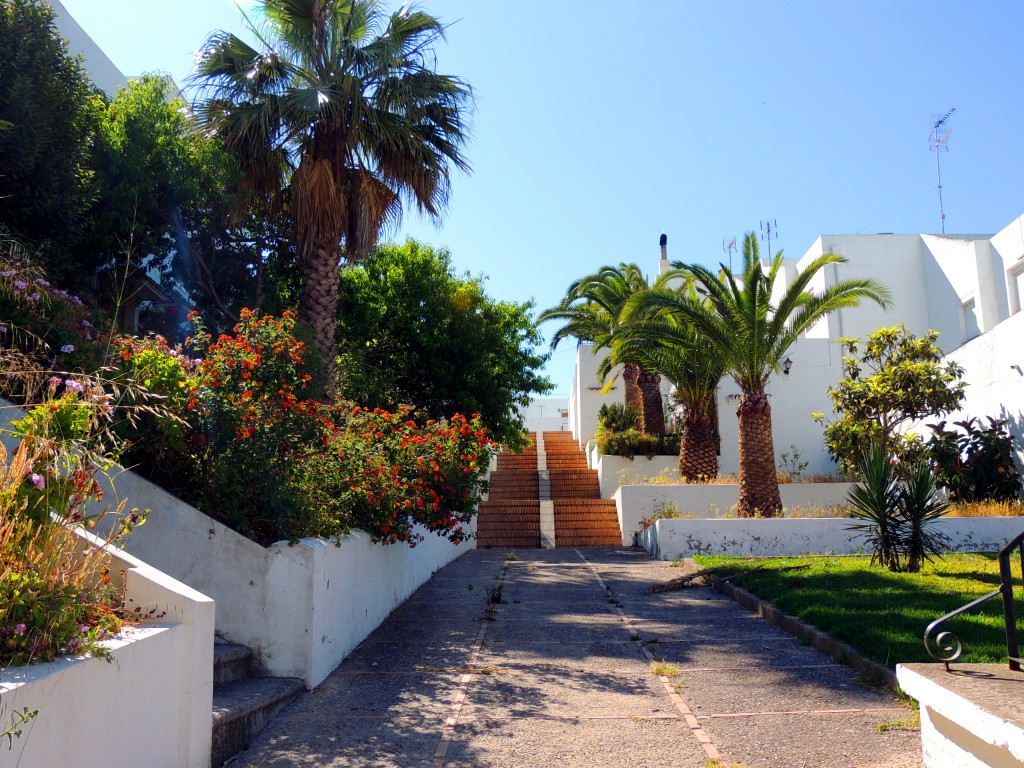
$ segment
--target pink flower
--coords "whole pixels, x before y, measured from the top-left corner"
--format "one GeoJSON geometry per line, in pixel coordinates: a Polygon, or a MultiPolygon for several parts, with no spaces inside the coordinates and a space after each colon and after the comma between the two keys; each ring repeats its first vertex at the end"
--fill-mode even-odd
{"type": "Polygon", "coordinates": [[[69,354],[75,352],[75,346],[71,344],[64,344],[60,349],[61,353],[69,354]]]}
{"type": "Polygon", "coordinates": [[[41,490],[45,489],[46,484],[44,476],[37,473],[33,473],[30,479],[33,484],[37,489],[41,490]]]}

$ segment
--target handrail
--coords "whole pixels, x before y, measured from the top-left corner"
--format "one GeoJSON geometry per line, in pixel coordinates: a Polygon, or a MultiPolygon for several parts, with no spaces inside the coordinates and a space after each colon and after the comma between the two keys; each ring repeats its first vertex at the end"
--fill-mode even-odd
{"type": "Polygon", "coordinates": [[[933,650],[932,634],[941,624],[962,614],[997,596],[1002,594],[1005,633],[1010,669],[1014,671],[1021,671],[1024,661],[1020,657],[1014,600],[1012,568],[1010,559],[1014,550],[1018,550],[1023,576],[1024,574],[1024,531],[1005,546],[1000,552],[998,557],[1000,569],[1000,584],[999,588],[950,612],[930,623],[924,633],[924,641],[925,649],[931,657],[944,663],[948,672],[951,665],[962,657],[963,647],[961,640],[956,634],[947,630],[938,633],[934,638],[934,643],[937,647],[933,650]]]}

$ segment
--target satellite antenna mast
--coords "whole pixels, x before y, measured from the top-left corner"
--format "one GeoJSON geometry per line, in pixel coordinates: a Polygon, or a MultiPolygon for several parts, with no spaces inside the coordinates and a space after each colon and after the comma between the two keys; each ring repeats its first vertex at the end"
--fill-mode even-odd
{"type": "Polygon", "coordinates": [[[773,233],[773,231],[776,238],[778,238],[777,223],[775,219],[771,219],[769,220],[764,220],[760,222],[761,234],[762,240],[766,240],[768,257],[770,259],[772,255],[771,248],[771,244],[773,233]]]}
{"type": "Polygon", "coordinates": [[[729,258],[729,271],[732,272],[732,255],[736,248],[736,237],[734,236],[722,238],[722,246],[723,252],[727,253],[729,258]]]}
{"type": "Polygon", "coordinates": [[[936,153],[937,186],[940,210],[941,233],[945,234],[945,216],[943,203],[940,160],[941,152],[949,152],[948,142],[950,133],[949,127],[945,125],[957,108],[950,108],[943,116],[933,116],[935,120],[929,138],[929,149],[936,153]]]}

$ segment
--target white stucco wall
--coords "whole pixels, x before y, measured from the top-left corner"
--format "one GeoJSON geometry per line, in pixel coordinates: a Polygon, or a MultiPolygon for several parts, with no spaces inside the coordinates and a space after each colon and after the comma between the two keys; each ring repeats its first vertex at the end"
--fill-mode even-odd
{"type": "Polygon", "coordinates": [[[678,456],[639,456],[631,458],[619,456],[603,455],[595,451],[600,494],[604,498],[612,498],[620,486],[641,483],[657,477],[663,477],[673,480],[679,480],[678,456]]]}
{"type": "MultiPolygon", "coordinates": [[[[680,484],[676,485],[623,485],[614,495],[624,545],[632,544],[634,535],[642,529],[639,521],[667,508],[696,519],[720,519],[735,514],[738,501],[738,484],[680,484]]],[[[801,509],[844,505],[852,483],[788,483],[779,485],[784,510],[791,515],[799,515],[801,509]]]]}
{"type": "MultiPolygon", "coordinates": [[[[210,761],[213,671],[214,601],[125,553],[114,550],[111,567],[112,575],[125,570],[126,594],[132,605],[159,617],[129,629],[107,643],[115,658],[111,663],[88,656],[63,658],[44,664],[0,670],[0,696],[4,718],[25,707],[39,710],[38,716],[23,728],[23,736],[15,740],[11,751],[0,747],[0,765],[39,768],[74,765],[83,768],[136,768],[143,765],[155,768],[206,768],[210,761]]],[[[101,546],[100,540],[83,533],[81,538],[91,546],[101,546]]]]}
{"type": "MultiPolygon", "coordinates": [[[[849,529],[853,520],[841,518],[767,519],[660,519],[638,535],[638,543],[654,556],[663,560],[673,560],[701,555],[723,555],[769,557],[827,554],[842,555],[868,553],[863,533],[849,529]]],[[[982,518],[944,518],[935,523],[935,529],[949,537],[951,550],[958,552],[997,552],[1024,529],[1024,517],[986,517],[982,518]]]]}
{"type": "Polygon", "coordinates": [[[54,12],[56,26],[61,36],[67,40],[69,52],[73,55],[82,55],[83,65],[95,85],[101,89],[108,97],[113,98],[120,87],[127,87],[128,79],[113,63],[109,58],[66,10],[59,0],[46,0],[54,12]]]}

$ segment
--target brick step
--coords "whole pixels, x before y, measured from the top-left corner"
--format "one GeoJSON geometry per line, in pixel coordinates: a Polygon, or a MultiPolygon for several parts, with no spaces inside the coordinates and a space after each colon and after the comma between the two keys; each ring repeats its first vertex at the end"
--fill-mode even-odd
{"type": "Polygon", "coordinates": [[[539,536],[532,541],[516,539],[506,538],[482,541],[478,538],[477,543],[478,548],[493,549],[523,549],[527,548],[532,549],[540,549],[539,536]]]}
{"type": "Polygon", "coordinates": [[[556,547],[560,548],[593,547],[621,547],[621,538],[602,537],[600,538],[585,538],[566,540],[556,539],[556,547]]]}
{"type": "Polygon", "coordinates": [[[513,509],[511,508],[526,510],[532,509],[536,512],[539,512],[539,502],[536,498],[530,499],[498,499],[490,498],[480,503],[480,509],[513,509]]]}

